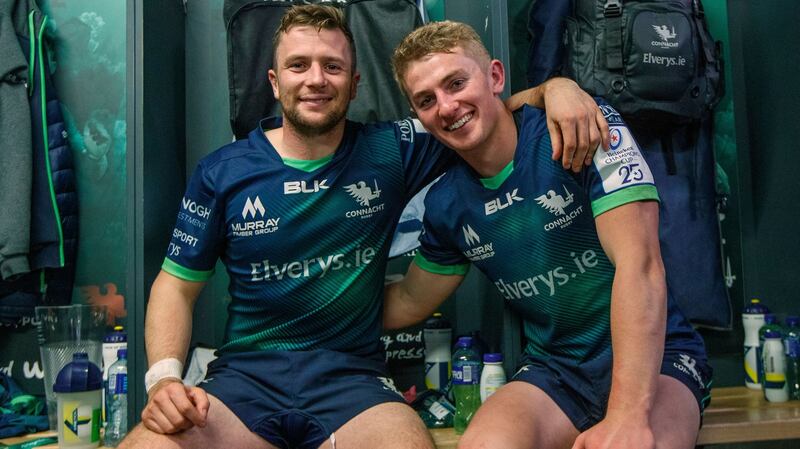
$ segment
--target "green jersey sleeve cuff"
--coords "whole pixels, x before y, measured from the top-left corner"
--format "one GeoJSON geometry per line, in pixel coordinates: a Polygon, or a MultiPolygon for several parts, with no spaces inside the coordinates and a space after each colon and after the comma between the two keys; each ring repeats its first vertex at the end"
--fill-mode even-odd
{"type": "Polygon", "coordinates": [[[184,280],[198,282],[202,282],[208,280],[213,275],[214,271],[213,269],[206,271],[202,271],[192,270],[179,265],[166,257],[161,268],[166,272],[184,280]]]}
{"type": "Polygon", "coordinates": [[[647,201],[649,200],[660,201],[655,185],[640,185],[626,188],[608,195],[602,197],[592,202],[593,217],[596,217],[612,209],[627,203],[638,201],[647,201]]]}
{"type": "Polygon", "coordinates": [[[442,265],[429,261],[418,251],[415,256],[414,263],[422,269],[431,273],[443,275],[465,275],[469,270],[470,264],[442,265]]]}

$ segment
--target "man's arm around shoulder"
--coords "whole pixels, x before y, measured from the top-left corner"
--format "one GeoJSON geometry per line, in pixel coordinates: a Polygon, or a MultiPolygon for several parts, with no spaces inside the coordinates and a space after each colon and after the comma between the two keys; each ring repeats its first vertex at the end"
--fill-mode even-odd
{"type": "Polygon", "coordinates": [[[435,311],[437,307],[453,293],[463,280],[464,276],[455,274],[451,275],[436,274],[419,267],[416,262],[412,262],[403,280],[386,286],[384,304],[384,329],[397,329],[410,326],[426,319],[435,311]]]}

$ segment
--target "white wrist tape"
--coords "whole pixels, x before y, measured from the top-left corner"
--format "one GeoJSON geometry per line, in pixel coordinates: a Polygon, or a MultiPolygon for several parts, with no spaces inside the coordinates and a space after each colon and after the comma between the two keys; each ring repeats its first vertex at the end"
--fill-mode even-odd
{"type": "Polygon", "coordinates": [[[183,369],[183,363],[174,357],[160,360],[152,365],[145,375],[145,387],[148,394],[152,387],[160,381],[166,378],[175,378],[181,381],[181,376],[183,369]]]}

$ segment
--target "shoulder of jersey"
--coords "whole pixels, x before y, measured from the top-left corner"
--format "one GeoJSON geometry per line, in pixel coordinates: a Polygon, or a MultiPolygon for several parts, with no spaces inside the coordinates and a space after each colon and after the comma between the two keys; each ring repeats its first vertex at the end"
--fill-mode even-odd
{"type": "Polygon", "coordinates": [[[259,152],[259,150],[251,145],[249,139],[245,138],[232,142],[221,147],[209,154],[205,156],[201,159],[200,164],[209,167],[217,164],[221,162],[248,156],[259,152]]]}
{"type": "Polygon", "coordinates": [[[464,171],[461,160],[452,166],[449,170],[434,181],[426,196],[425,202],[427,207],[435,204],[438,209],[446,208],[459,197],[457,186],[459,174],[457,173],[464,171]]]}

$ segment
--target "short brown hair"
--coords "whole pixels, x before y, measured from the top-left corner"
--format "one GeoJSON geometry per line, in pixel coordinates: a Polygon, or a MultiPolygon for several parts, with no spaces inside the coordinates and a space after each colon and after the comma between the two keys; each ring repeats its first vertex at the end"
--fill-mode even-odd
{"type": "Polygon", "coordinates": [[[452,53],[454,48],[460,47],[482,67],[487,67],[491,59],[489,54],[479,36],[472,27],[464,23],[449,21],[428,23],[416,29],[404,38],[395,50],[391,60],[395,79],[405,93],[404,77],[411,63],[433,53],[452,53]]]}
{"type": "Polygon", "coordinates": [[[345,36],[350,46],[350,51],[352,59],[351,69],[355,72],[356,64],[356,53],[353,35],[346,22],[342,10],[338,7],[316,4],[308,4],[306,5],[295,5],[288,9],[282,18],[280,24],[273,37],[273,67],[277,66],[277,48],[280,43],[282,34],[288,33],[291,28],[298,26],[309,26],[316,27],[317,31],[322,29],[331,30],[340,30],[345,36]]]}

